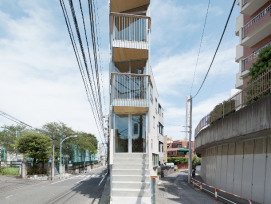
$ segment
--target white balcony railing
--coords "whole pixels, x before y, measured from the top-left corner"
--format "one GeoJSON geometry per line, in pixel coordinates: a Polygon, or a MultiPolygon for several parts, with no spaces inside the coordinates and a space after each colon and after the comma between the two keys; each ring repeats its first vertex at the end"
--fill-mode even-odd
{"type": "Polygon", "coordinates": [[[246,70],[245,67],[246,64],[255,59],[258,57],[259,53],[261,50],[269,45],[271,46],[271,42],[268,43],[262,47],[255,51],[250,55],[243,60],[242,61],[242,72],[246,70]]]}
{"type": "Polygon", "coordinates": [[[255,17],[245,25],[242,29],[242,33],[243,33],[242,35],[243,39],[246,37],[245,32],[246,30],[259,20],[263,17],[268,13],[271,11],[271,3],[270,5],[255,17]]]}
{"type": "Polygon", "coordinates": [[[113,106],[127,106],[144,107],[148,107],[148,100],[147,87],[149,79],[149,75],[134,74],[112,73],[111,72],[112,76],[111,76],[113,91],[113,106]]]}
{"type": "Polygon", "coordinates": [[[122,47],[140,49],[149,49],[148,30],[149,28],[150,30],[150,17],[141,15],[137,15],[120,13],[111,13],[111,31],[113,35],[113,47],[122,47]]]}

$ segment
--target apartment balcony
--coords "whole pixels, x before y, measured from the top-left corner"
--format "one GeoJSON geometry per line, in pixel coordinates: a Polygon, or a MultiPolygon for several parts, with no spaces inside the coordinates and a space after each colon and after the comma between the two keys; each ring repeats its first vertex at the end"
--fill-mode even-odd
{"type": "Polygon", "coordinates": [[[128,73],[111,73],[111,79],[112,91],[111,96],[112,100],[112,104],[114,108],[114,112],[116,113],[139,112],[146,112],[148,111],[149,103],[148,88],[148,84],[150,80],[150,76],[149,75],[128,73]]]}
{"type": "Polygon", "coordinates": [[[113,37],[112,41],[112,45],[113,47],[124,48],[139,49],[143,49],[148,50],[149,48],[149,36],[151,20],[150,17],[143,15],[138,15],[122,13],[111,13],[111,32],[113,37]]]}
{"type": "Polygon", "coordinates": [[[259,9],[266,3],[269,1],[267,0],[240,0],[241,2],[240,9],[240,13],[251,16],[253,14],[259,9]]]}
{"type": "Polygon", "coordinates": [[[243,27],[242,28],[242,38],[241,45],[244,46],[251,47],[257,43],[271,34],[271,5],[270,5],[266,8],[254,18],[250,21],[243,27]]]}
{"type": "Polygon", "coordinates": [[[255,63],[258,58],[258,57],[260,50],[261,50],[269,45],[271,46],[271,42],[268,43],[262,47],[255,51],[250,55],[243,60],[242,61],[242,72],[246,71],[247,70],[251,67],[252,67],[252,64],[255,63]]]}

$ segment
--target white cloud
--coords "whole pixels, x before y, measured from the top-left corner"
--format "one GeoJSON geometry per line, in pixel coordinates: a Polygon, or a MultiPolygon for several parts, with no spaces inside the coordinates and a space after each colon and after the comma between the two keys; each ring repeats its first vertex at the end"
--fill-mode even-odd
{"type": "MultiPolygon", "coordinates": [[[[185,128],[181,126],[185,126],[186,110],[186,108],[184,108],[170,107],[165,110],[165,115],[167,122],[165,125],[165,135],[169,135],[168,136],[173,138],[173,140],[182,139],[185,137],[185,132],[179,132],[181,131],[185,131],[185,128]],[[178,126],[171,126],[173,125],[180,125],[178,126]],[[168,124],[173,124],[171,125],[166,125],[168,124]]],[[[195,105],[192,110],[192,138],[194,138],[194,131],[197,126],[202,118],[208,114],[216,105],[229,98],[229,92],[225,92],[225,93],[218,94],[195,105]]]]}
{"type": "MultiPolygon", "coordinates": [[[[0,60],[1,64],[0,69],[0,104],[1,110],[35,127],[39,127],[47,122],[58,121],[62,121],[75,130],[79,130],[89,132],[94,134],[100,139],[93,116],[92,111],[87,99],[84,87],[73,50],[68,36],[66,27],[58,27],[51,10],[42,8],[41,4],[34,3],[34,6],[29,4],[27,8],[22,8],[25,15],[19,18],[14,19],[9,15],[0,10],[0,28],[5,29],[6,35],[0,39],[0,60]]],[[[104,74],[103,72],[105,93],[108,93],[108,74],[105,69],[104,74]]],[[[11,124],[11,122],[1,117],[1,123],[11,124]]],[[[61,18],[61,24],[64,25],[64,19],[61,18]]],[[[102,53],[107,54],[106,49],[102,53]]]]}

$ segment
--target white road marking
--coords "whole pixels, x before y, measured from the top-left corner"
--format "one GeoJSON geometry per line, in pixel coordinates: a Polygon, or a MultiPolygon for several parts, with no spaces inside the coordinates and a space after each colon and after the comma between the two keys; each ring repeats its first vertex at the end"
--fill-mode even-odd
{"type": "Polygon", "coordinates": [[[14,195],[9,195],[11,196],[7,196],[6,198],[12,197],[14,195]]]}
{"type": "Polygon", "coordinates": [[[99,187],[100,185],[104,179],[105,177],[105,175],[102,176],[103,178],[98,185],[99,187]]]}

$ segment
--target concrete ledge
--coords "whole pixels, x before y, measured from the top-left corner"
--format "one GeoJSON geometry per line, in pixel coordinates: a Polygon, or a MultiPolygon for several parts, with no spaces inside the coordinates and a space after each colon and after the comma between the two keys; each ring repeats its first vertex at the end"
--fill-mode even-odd
{"type": "Polygon", "coordinates": [[[271,134],[271,94],[270,94],[251,104],[220,120],[215,123],[204,129],[196,136],[195,141],[195,151],[200,152],[204,151],[207,148],[217,145],[231,142],[235,142],[241,140],[248,139],[259,136],[271,134]]]}

